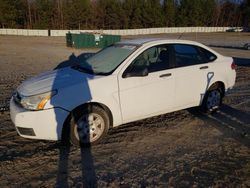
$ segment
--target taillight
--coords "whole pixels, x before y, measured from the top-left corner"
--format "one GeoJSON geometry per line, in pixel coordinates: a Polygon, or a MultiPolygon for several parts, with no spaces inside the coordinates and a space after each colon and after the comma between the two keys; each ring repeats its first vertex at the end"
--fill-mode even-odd
{"type": "Polygon", "coordinates": [[[237,67],[237,65],[233,62],[232,61],[231,68],[233,70],[235,70],[237,67]]]}

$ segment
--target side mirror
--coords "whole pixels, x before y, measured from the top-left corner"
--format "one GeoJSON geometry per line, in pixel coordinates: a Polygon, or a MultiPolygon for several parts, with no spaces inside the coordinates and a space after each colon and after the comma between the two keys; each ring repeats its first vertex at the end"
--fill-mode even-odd
{"type": "Polygon", "coordinates": [[[148,75],[149,73],[148,68],[144,66],[138,66],[136,67],[135,67],[131,70],[128,72],[124,72],[123,77],[123,78],[134,77],[144,77],[148,75]]]}

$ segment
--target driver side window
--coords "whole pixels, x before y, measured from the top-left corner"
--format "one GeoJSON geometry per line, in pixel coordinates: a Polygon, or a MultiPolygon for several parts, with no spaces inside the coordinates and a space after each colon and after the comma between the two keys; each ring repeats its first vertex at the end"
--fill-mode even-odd
{"type": "Polygon", "coordinates": [[[147,70],[149,74],[150,73],[163,70],[170,68],[169,52],[169,48],[168,45],[161,45],[153,47],[152,47],[148,49],[143,52],[133,60],[133,61],[125,71],[124,74],[126,74],[126,75],[135,72],[145,70],[147,70]]]}

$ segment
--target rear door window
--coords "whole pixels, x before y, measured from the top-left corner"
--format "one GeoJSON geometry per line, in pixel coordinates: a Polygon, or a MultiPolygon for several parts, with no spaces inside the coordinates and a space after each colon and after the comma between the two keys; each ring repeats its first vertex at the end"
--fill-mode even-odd
{"type": "Polygon", "coordinates": [[[207,61],[206,56],[205,58],[204,54],[200,53],[195,46],[191,45],[183,44],[175,44],[173,45],[175,57],[175,66],[177,67],[181,67],[194,65],[199,64],[206,63],[207,61]]]}

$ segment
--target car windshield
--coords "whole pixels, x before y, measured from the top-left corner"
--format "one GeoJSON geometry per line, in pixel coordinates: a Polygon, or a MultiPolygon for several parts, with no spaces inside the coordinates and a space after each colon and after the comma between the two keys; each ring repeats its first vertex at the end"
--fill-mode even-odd
{"type": "Polygon", "coordinates": [[[130,45],[124,44],[116,44],[105,48],[97,53],[93,56],[89,58],[84,62],[80,64],[80,68],[84,70],[84,71],[88,73],[95,74],[106,75],[112,73],[128,56],[136,49],[135,45],[128,44],[130,45]]]}

